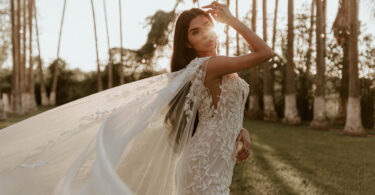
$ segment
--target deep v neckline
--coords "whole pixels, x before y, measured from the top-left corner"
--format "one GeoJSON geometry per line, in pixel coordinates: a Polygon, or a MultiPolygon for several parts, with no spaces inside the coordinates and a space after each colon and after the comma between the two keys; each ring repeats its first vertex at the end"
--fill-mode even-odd
{"type": "Polygon", "coordinates": [[[224,75],[221,80],[220,84],[218,86],[220,90],[220,93],[218,94],[219,98],[216,104],[216,109],[213,103],[213,96],[211,92],[207,86],[203,83],[203,85],[205,89],[208,93],[211,101],[210,102],[210,106],[211,110],[215,111],[214,112],[218,110],[219,104],[221,101],[223,93],[223,88],[224,82],[226,75],[224,75]]]}
{"type": "Polygon", "coordinates": [[[229,74],[227,74],[223,76],[222,75],[221,83],[217,86],[220,88],[219,99],[216,104],[216,109],[215,106],[213,104],[213,96],[211,92],[208,87],[204,84],[204,80],[203,82],[203,86],[208,93],[210,100],[210,106],[209,106],[211,111],[213,112],[213,116],[217,113],[220,105],[222,101],[224,90],[223,91],[225,84],[225,80],[229,78],[226,77],[231,77],[231,74],[236,75],[233,73],[229,74]]]}

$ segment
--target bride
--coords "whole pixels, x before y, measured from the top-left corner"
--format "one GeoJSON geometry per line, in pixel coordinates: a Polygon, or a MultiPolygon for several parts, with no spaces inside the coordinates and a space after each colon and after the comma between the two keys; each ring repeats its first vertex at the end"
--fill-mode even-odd
{"type": "Polygon", "coordinates": [[[39,114],[0,130],[0,194],[167,194],[229,194],[229,188],[232,178],[234,164],[246,159],[249,154],[250,140],[246,129],[242,128],[244,106],[249,92],[248,84],[235,73],[255,66],[273,57],[273,52],[262,39],[230,13],[227,6],[213,1],[206,11],[195,8],[182,12],[176,21],[171,68],[172,72],[115,87],[71,102],[39,114]],[[227,24],[239,32],[252,48],[252,53],[236,57],[216,56],[217,36],[213,29],[213,18],[217,21],[227,24]],[[239,143],[244,144],[239,149],[239,143]]]}

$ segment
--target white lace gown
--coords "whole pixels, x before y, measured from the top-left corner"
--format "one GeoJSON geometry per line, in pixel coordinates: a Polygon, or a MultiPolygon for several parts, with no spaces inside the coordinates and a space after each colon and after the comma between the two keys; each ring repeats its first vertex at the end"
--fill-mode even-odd
{"type": "Polygon", "coordinates": [[[212,97],[208,88],[203,84],[205,72],[202,67],[198,72],[199,76],[192,83],[196,90],[196,93],[201,93],[198,110],[199,114],[199,123],[193,138],[189,141],[178,163],[177,176],[177,189],[179,195],[196,194],[203,195],[207,194],[211,195],[229,195],[229,188],[232,180],[233,170],[236,160],[234,157],[235,141],[242,127],[243,119],[244,107],[249,91],[249,85],[235,73],[223,76],[220,87],[221,91],[216,109],[212,103],[212,97]]]}

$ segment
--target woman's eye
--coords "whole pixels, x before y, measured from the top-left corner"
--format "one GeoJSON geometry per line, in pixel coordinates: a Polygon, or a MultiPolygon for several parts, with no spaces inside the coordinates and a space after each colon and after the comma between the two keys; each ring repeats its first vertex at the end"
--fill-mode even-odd
{"type": "Polygon", "coordinates": [[[198,31],[193,31],[192,34],[194,35],[198,34],[198,31]]]}

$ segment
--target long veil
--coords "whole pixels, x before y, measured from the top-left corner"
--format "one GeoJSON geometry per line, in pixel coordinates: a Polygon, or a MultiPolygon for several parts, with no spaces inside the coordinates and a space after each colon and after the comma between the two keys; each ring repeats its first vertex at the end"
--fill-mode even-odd
{"type": "Polygon", "coordinates": [[[10,126],[0,131],[0,194],[121,194],[176,194],[178,186],[178,161],[186,144],[192,136],[200,93],[193,86],[194,82],[205,74],[205,63],[208,57],[194,59],[183,69],[177,72],[167,73],[116,87],[79,99],[34,116],[10,126]]]}

